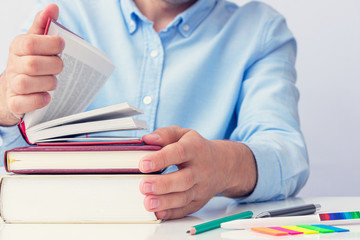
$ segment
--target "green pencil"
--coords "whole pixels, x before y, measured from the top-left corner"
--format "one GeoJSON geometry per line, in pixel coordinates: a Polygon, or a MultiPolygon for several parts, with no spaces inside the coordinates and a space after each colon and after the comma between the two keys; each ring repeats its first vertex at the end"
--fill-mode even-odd
{"type": "Polygon", "coordinates": [[[251,211],[248,211],[229,216],[215,220],[211,221],[191,227],[190,230],[187,231],[187,233],[189,233],[192,235],[197,234],[220,227],[222,223],[234,220],[241,219],[245,219],[250,218],[253,216],[253,212],[251,211]]]}

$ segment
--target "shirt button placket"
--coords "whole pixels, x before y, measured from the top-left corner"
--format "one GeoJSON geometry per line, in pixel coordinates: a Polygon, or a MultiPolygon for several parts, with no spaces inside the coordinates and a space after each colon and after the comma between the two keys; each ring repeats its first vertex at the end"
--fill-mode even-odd
{"type": "Polygon", "coordinates": [[[144,110],[149,128],[150,132],[154,130],[155,126],[155,120],[159,98],[160,85],[163,68],[164,54],[162,43],[160,38],[158,34],[152,29],[148,33],[148,41],[147,53],[148,55],[146,63],[145,71],[143,75],[144,79],[143,78],[142,97],[141,108],[144,110]]]}

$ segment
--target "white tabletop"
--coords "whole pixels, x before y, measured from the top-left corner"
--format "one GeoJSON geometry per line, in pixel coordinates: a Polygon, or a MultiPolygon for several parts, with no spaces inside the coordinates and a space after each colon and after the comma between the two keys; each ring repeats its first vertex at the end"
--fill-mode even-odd
{"type": "Polygon", "coordinates": [[[82,239],[90,240],[117,239],[133,239],[160,240],[164,239],[168,240],[185,239],[204,239],[208,240],[217,239],[247,239],[245,240],[258,239],[360,239],[360,225],[342,226],[350,229],[350,232],[344,233],[338,233],[318,234],[284,237],[273,237],[248,230],[230,230],[218,229],[192,236],[186,233],[189,227],[208,221],[241,212],[251,210],[256,214],[267,210],[287,207],[309,203],[318,203],[322,206],[321,211],[325,212],[346,211],[351,211],[360,210],[360,197],[337,197],[315,198],[293,198],[282,201],[238,205],[234,200],[221,197],[214,197],[206,206],[196,213],[182,219],[167,221],[160,224],[1,224],[0,237],[1,240],[33,240],[82,239]]]}

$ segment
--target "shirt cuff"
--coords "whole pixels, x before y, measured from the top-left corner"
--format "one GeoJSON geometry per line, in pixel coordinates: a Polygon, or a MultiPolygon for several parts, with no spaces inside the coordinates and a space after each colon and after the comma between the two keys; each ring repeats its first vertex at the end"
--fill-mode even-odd
{"type": "MultiPolygon", "coordinates": [[[[1,160],[4,155],[6,151],[15,148],[15,147],[28,146],[28,145],[21,135],[17,125],[13,125],[15,126],[7,127],[0,127],[0,158],[1,160]]],[[[0,160],[0,166],[3,166],[3,161],[0,160]]]]}
{"type": "Polygon", "coordinates": [[[253,154],[256,160],[257,166],[257,170],[258,174],[257,183],[253,192],[249,196],[236,199],[241,203],[258,202],[263,201],[284,199],[286,197],[282,194],[278,195],[281,191],[282,186],[281,167],[275,152],[272,146],[267,143],[262,144],[257,142],[258,143],[243,143],[249,147],[253,154]]]}

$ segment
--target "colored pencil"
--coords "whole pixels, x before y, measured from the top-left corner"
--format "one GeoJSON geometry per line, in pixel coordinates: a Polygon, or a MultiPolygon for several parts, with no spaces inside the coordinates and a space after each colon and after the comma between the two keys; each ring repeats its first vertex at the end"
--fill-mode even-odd
{"type": "Polygon", "coordinates": [[[252,217],[253,216],[253,212],[251,211],[248,211],[229,216],[211,221],[201,224],[193,226],[186,232],[189,233],[192,235],[201,233],[207,231],[217,228],[220,228],[221,224],[222,223],[235,220],[242,219],[247,219],[252,217]]]}

